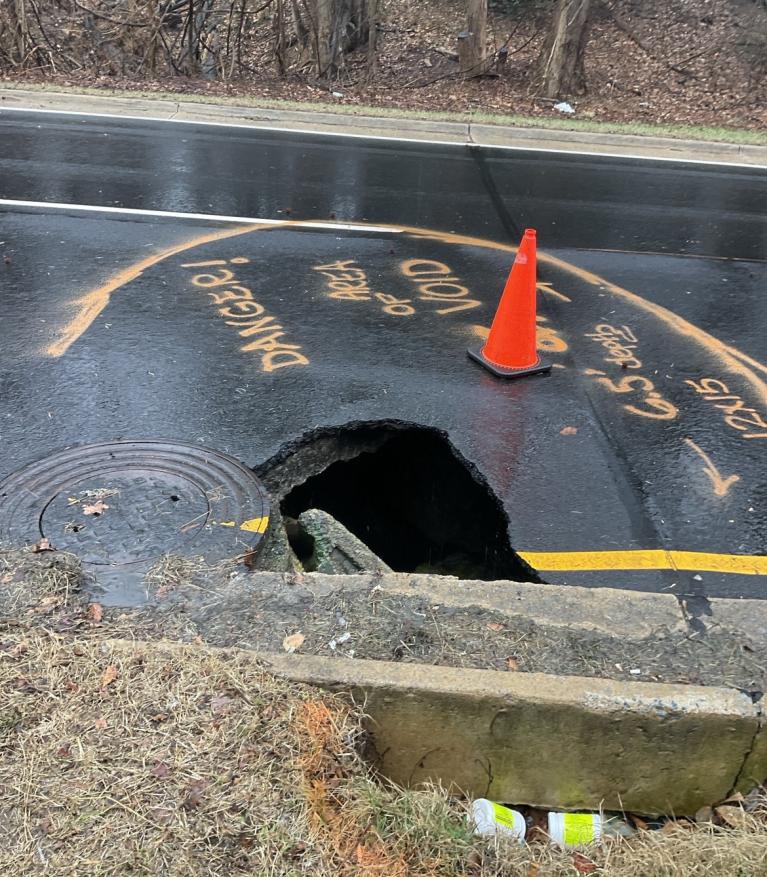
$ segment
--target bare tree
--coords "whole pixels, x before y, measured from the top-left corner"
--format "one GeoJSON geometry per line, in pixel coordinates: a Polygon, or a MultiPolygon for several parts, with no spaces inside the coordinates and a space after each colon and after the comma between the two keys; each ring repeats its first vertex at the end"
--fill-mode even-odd
{"type": "Polygon", "coordinates": [[[584,53],[587,40],[591,0],[558,0],[548,35],[544,43],[538,62],[538,72],[540,80],[542,96],[549,98],[563,97],[573,93],[583,93],[586,88],[584,64],[584,53]]]}
{"type": "Polygon", "coordinates": [[[487,51],[487,28],[488,0],[467,0],[467,30],[459,35],[458,42],[459,68],[461,73],[467,76],[479,76],[487,72],[490,62],[487,51]]]}
{"type": "MultiPolygon", "coordinates": [[[[311,30],[306,36],[313,44],[313,52],[316,71],[321,77],[333,77],[343,67],[343,57],[345,53],[368,44],[372,28],[375,28],[375,18],[377,3],[373,0],[303,0],[311,30]]],[[[301,16],[298,16],[305,31],[306,27],[301,16]]]]}

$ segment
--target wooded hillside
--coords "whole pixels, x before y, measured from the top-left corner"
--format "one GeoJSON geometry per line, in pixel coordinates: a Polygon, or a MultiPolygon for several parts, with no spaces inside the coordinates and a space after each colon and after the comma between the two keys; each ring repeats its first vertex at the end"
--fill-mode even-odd
{"type": "Polygon", "coordinates": [[[582,117],[659,122],[675,121],[757,128],[767,126],[767,2],[761,0],[396,0],[4,0],[0,6],[0,74],[17,79],[215,93],[245,93],[297,99],[450,110],[484,110],[497,113],[552,114],[555,103],[567,99],[582,117]]]}

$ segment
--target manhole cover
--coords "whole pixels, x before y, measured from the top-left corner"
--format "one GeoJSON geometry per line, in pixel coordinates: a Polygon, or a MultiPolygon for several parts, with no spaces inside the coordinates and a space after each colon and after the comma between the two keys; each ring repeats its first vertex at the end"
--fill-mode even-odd
{"type": "Polygon", "coordinates": [[[126,441],[72,448],[25,467],[0,483],[0,541],[16,546],[48,538],[55,548],[72,552],[89,565],[114,567],[151,562],[167,554],[202,556],[209,563],[259,551],[269,525],[269,501],[265,490],[252,472],[232,458],[204,448],[186,444],[126,441]]]}

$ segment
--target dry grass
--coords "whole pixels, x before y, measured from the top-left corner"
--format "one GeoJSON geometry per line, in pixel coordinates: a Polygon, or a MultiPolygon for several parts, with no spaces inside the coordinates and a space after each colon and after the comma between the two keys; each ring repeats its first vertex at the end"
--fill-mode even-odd
{"type": "Polygon", "coordinates": [[[93,642],[16,629],[0,634],[0,873],[19,875],[231,875],[246,873],[276,877],[554,877],[587,873],[620,877],[692,877],[696,875],[767,876],[767,811],[762,800],[735,828],[682,824],[588,851],[577,870],[573,855],[540,842],[525,846],[493,844],[472,837],[466,822],[466,806],[437,789],[401,790],[371,775],[358,753],[363,715],[338,697],[271,677],[250,653],[157,643],[93,642]]]}
{"type": "Polygon", "coordinates": [[[15,550],[0,550],[0,618],[21,618],[32,615],[40,615],[67,608],[82,600],[81,587],[83,575],[81,562],[73,555],[62,552],[46,551],[36,553],[32,548],[15,550]]]}
{"type": "Polygon", "coordinates": [[[300,745],[294,713],[308,702],[320,702],[331,714],[340,735],[352,740],[360,718],[332,696],[318,701],[317,691],[280,681],[266,673],[250,655],[138,645],[129,648],[31,633],[4,638],[0,659],[0,874],[32,875],[47,867],[47,873],[80,875],[145,874],[182,875],[251,873],[267,875],[325,874],[308,829],[302,774],[296,755],[300,745]]]}

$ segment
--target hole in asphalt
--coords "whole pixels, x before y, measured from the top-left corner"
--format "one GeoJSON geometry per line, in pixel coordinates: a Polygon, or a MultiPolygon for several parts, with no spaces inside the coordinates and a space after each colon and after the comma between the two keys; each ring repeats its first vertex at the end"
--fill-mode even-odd
{"type": "Polygon", "coordinates": [[[316,434],[299,447],[286,451],[276,463],[264,464],[259,473],[282,500],[281,507],[288,526],[288,538],[300,560],[312,557],[313,541],[295,522],[301,513],[313,507],[324,510],[340,522],[394,570],[405,572],[428,572],[483,580],[506,579],[538,581],[534,574],[514,552],[509,542],[507,518],[501,503],[475,468],[460,456],[442,432],[431,429],[388,424],[365,424],[316,434]]]}

